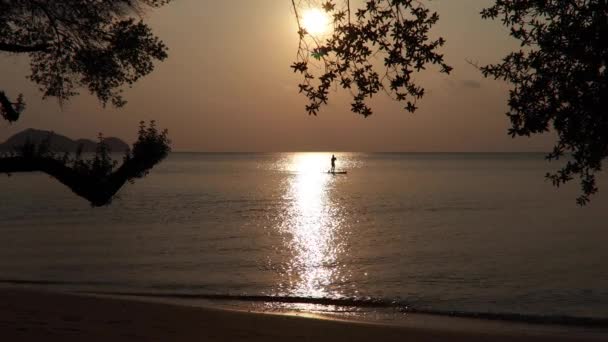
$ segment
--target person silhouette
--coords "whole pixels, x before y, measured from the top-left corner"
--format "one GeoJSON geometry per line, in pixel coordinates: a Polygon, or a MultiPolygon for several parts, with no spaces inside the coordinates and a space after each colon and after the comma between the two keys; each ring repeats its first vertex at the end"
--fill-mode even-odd
{"type": "Polygon", "coordinates": [[[337,159],[335,156],[335,155],[332,154],[331,163],[331,171],[329,172],[334,173],[335,171],[335,163],[337,159]]]}

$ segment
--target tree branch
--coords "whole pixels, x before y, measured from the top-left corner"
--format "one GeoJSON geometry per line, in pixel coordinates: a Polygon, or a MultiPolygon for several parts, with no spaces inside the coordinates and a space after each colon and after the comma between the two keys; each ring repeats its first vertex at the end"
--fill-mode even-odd
{"type": "Polygon", "coordinates": [[[0,158],[0,173],[4,173],[8,174],[30,172],[42,172],[51,176],[68,187],[76,194],[88,200],[92,206],[97,207],[110,204],[113,198],[123,185],[127,182],[139,177],[142,172],[146,172],[153,167],[155,163],[151,163],[144,159],[136,156],[128,160],[118,169],[107,177],[98,178],[87,174],[83,174],[68,166],[60,160],[50,157],[28,157],[19,156],[15,157],[10,157],[0,158]]]}
{"type": "Polygon", "coordinates": [[[27,142],[22,146],[17,148],[17,154],[6,157],[0,157],[0,174],[6,174],[30,172],[43,172],[53,177],[68,187],[76,194],[88,200],[92,206],[98,207],[110,204],[116,194],[126,182],[132,182],[136,179],[144,177],[152,168],[166,157],[170,151],[170,142],[167,138],[167,131],[158,132],[153,121],[147,128],[142,121],[140,127],[139,138],[133,145],[132,152],[127,153],[123,164],[112,173],[115,163],[110,157],[109,150],[101,136],[94,159],[87,161],[80,160],[80,153],[76,152],[76,160],[69,161],[67,156],[62,159],[56,157],[54,153],[50,151],[50,138],[38,144],[27,142]]]}
{"type": "Polygon", "coordinates": [[[0,51],[16,53],[24,53],[35,52],[46,51],[50,45],[46,44],[39,44],[28,46],[16,44],[0,42],[0,51]]]}
{"type": "Polygon", "coordinates": [[[16,103],[11,102],[11,101],[6,95],[3,91],[0,91],[0,116],[11,123],[18,120],[21,113],[25,107],[23,100],[23,96],[19,95],[16,103]]]}

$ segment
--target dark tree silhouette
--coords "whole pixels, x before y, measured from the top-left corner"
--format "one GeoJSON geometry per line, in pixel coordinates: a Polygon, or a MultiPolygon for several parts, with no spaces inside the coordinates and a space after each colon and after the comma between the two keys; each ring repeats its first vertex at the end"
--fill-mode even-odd
{"type": "MultiPolygon", "coordinates": [[[[0,53],[27,54],[30,60],[31,73],[28,78],[38,85],[44,97],[54,97],[64,101],[77,94],[79,88],[85,88],[100,99],[104,106],[109,102],[118,107],[126,104],[121,95],[123,86],[129,86],[154,70],[154,61],[163,61],[167,56],[166,47],[139,17],[148,8],[160,7],[171,0],[69,0],[55,1],[21,0],[17,1],[0,1],[0,53]]],[[[0,171],[6,173],[41,171],[49,174],[68,186],[77,194],[87,199],[95,206],[109,204],[113,196],[124,183],[142,177],[156,164],[166,157],[170,149],[166,131],[158,132],[153,123],[148,128],[141,126],[138,140],[120,168],[113,172],[116,163],[111,160],[107,146],[100,140],[97,152],[91,161],[82,161],[79,156],[71,161],[67,158],[57,158],[48,148],[48,144],[23,146],[15,155],[0,158],[0,171]]],[[[17,121],[25,106],[23,96],[19,94],[13,102],[8,94],[0,89],[0,115],[9,122],[17,121]]]]}
{"type": "Polygon", "coordinates": [[[510,30],[512,36],[521,42],[521,50],[509,54],[498,64],[481,67],[484,76],[512,82],[513,88],[510,92],[508,116],[513,124],[509,132],[513,136],[527,136],[544,133],[552,128],[559,137],[552,153],[547,156],[548,160],[558,159],[571,151],[572,156],[560,171],[546,176],[557,186],[566,183],[578,175],[581,181],[582,194],[576,201],[581,205],[587,204],[590,196],[598,191],[595,175],[601,168],[602,161],[608,154],[608,75],[606,68],[608,61],[608,0],[533,0],[529,1],[497,0],[494,6],[483,10],[482,17],[501,20],[510,30]]]}
{"type": "Polygon", "coordinates": [[[430,39],[429,31],[439,18],[438,14],[430,11],[417,0],[368,0],[362,8],[351,11],[350,0],[327,0],[323,1],[305,0],[291,0],[298,21],[300,42],[297,59],[292,68],[303,75],[303,81],[299,86],[300,91],[310,100],[306,108],[309,114],[317,114],[321,106],[328,103],[330,88],[334,85],[350,90],[353,96],[352,111],[365,116],[372,115],[372,110],[366,101],[382,90],[395,100],[405,102],[405,109],[413,113],[416,109],[416,101],[424,96],[424,89],[416,84],[414,78],[415,73],[426,68],[430,64],[438,65],[442,73],[449,73],[452,68],[443,62],[443,56],[436,51],[445,43],[444,38],[430,39]],[[319,5],[332,20],[332,33],[318,36],[308,33],[302,23],[302,9],[319,5]],[[315,73],[315,69],[320,69],[320,74],[315,73]]]}
{"type": "MultiPolygon", "coordinates": [[[[505,80],[514,84],[510,94],[508,115],[512,124],[509,134],[513,136],[526,136],[548,132],[552,126],[559,137],[552,153],[547,156],[548,160],[558,159],[571,151],[572,157],[560,171],[546,175],[557,187],[579,176],[583,193],[576,201],[581,205],[586,204],[592,194],[598,192],[595,177],[608,153],[608,101],[606,64],[608,60],[608,0],[496,0],[493,6],[482,11],[482,18],[499,19],[511,30],[511,36],[521,41],[521,50],[507,55],[500,64],[484,66],[480,68],[485,76],[505,80]]],[[[396,100],[406,102],[405,110],[416,111],[416,100],[424,96],[424,89],[416,85],[413,75],[428,65],[438,65],[442,73],[449,73],[451,69],[436,50],[444,44],[442,37],[434,40],[427,35],[438,19],[437,13],[432,13],[418,0],[366,0],[362,8],[351,11],[350,0],[291,0],[299,28],[300,43],[297,58],[292,68],[304,76],[299,90],[310,100],[306,108],[309,114],[317,114],[321,106],[328,103],[330,89],[334,84],[351,91],[353,96],[352,111],[367,116],[373,113],[366,101],[378,92],[383,91],[396,100]],[[320,6],[332,20],[332,32],[326,35],[311,35],[302,24],[302,9],[320,6]]]]}
{"type": "Polygon", "coordinates": [[[110,204],[113,198],[120,188],[126,183],[145,176],[151,168],[166,157],[170,150],[166,130],[159,133],[153,120],[148,127],[141,121],[138,139],[133,145],[132,150],[126,153],[123,164],[116,170],[117,162],[111,158],[109,149],[100,135],[96,151],[93,158],[89,160],[82,160],[81,150],[73,158],[67,154],[60,156],[49,149],[51,137],[39,144],[27,143],[20,147],[11,155],[0,158],[0,173],[32,172],[37,171],[47,173],[68,187],[76,194],[90,201],[92,206],[102,206],[110,204]]]}

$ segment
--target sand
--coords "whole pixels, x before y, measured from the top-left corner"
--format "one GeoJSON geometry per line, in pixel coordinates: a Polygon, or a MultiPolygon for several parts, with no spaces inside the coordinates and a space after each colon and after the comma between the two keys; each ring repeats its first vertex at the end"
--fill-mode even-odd
{"type": "MultiPolygon", "coordinates": [[[[0,289],[0,341],[176,341],[349,341],[567,341],[603,340],[599,338],[583,337],[574,334],[528,334],[507,329],[474,329],[475,325],[465,325],[462,330],[424,324],[417,326],[396,326],[350,322],[291,316],[253,313],[159,303],[119,298],[112,298],[16,289],[0,289]]],[[[454,325],[459,326],[458,319],[453,319],[454,325]]]]}

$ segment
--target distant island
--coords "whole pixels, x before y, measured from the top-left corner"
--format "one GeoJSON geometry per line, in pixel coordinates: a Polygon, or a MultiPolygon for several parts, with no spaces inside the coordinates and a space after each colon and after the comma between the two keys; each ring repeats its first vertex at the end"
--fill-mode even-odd
{"type": "MultiPolygon", "coordinates": [[[[98,143],[89,139],[82,139],[74,140],[51,131],[39,130],[30,128],[16,134],[7,139],[4,143],[0,144],[0,152],[9,152],[13,151],[19,147],[24,145],[27,140],[33,143],[39,143],[51,135],[50,144],[50,149],[55,152],[76,152],[79,145],[82,145],[82,152],[94,152],[98,143]]],[[[129,149],[129,145],[120,139],[113,137],[104,138],[104,141],[109,147],[112,152],[124,152],[129,149]]]]}

